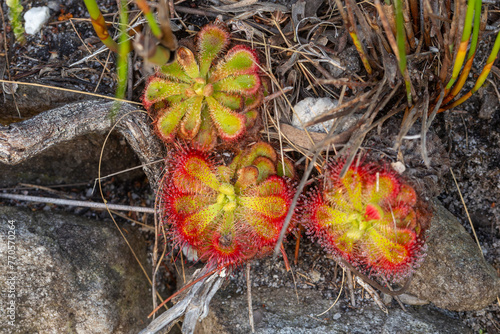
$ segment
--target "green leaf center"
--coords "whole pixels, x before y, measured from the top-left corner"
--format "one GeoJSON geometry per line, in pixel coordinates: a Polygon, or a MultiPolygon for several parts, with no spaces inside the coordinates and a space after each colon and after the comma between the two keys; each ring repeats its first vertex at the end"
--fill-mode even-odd
{"type": "Polygon", "coordinates": [[[223,210],[227,212],[233,212],[236,208],[237,207],[235,190],[234,186],[228,183],[224,183],[222,184],[221,184],[218,190],[219,194],[217,198],[217,204],[221,205],[223,210]]]}
{"type": "Polygon", "coordinates": [[[350,228],[347,233],[347,237],[355,242],[363,238],[368,229],[372,227],[373,223],[371,221],[367,221],[364,216],[358,213],[354,213],[349,215],[347,219],[350,224],[350,228]]]}

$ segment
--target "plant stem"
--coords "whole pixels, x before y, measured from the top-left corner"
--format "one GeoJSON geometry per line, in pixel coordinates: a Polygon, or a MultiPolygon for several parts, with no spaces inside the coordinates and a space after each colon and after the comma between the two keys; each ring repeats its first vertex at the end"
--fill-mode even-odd
{"type": "Polygon", "coordinates": [[[396,19],[396,36],[398,51],[398,57],[399,67],[404,79],[406,88],[406,93],[409,107],[412,105],[411,82],[407,70],[406,43],[406,36],[404,24],[404,19],[402,9],[402,5],[401,0],[394,0],[394,4],[396,19]]]}
{"type": "Polygon", "coordinates": [[[252,298],[251,291],[251,275],[250,277],[251,271],[251,264],[247,262],[246,266],[247,296],[249,319],[252,334],[253,333],[255,333],[254,323],[253,310],[252,298]]]}
{"type": "Polygon", "coordinates": [[[456,84],[443,101],[444,106],[455,97],[460,91],[463,87],[472,67],[473,60],[476,53],[477,45],[479,34],[481,19],[481,14],[482,0],[476,0],[475,4],[474,13],[474,24],[472,37],[470,46],[466,62],[458,80],[456,84]]]}
{"type": "Polygon", "coordinates": [[[135,0],[135,2],[141,11],[142,11],[153,34],[158,40],[161,40],[163,35],[161,30],[152,13],[149,6],[145,0],[135,0]]]}
{"type": "Polygon", "coordinates": [[[116,97],[122,99],[124,98],[127,85],[128,69],[128,54],[130,50],[130,42],[129,37],[127,32],[128,20],[128,15],[127,0],[120,0],[120,30],[118,50],[117,74],[118,76],[118,85],[116,93],[116,97]]]}
{"type": "Polygon", "coordinates": [[[471,33],[474,14],[475,4],[476,0],[468,0],[468,4],[466,14],[463,31],[460,44],[457,52],[453,70],[452,76],[445,89],[445,93],[450,90],[459,74],[463,64],[467,50],[471,33]]]}
{"type": "Polygon", "coordinates": [[[100,39],[111,51],[116,52],[118,51],[118,47],[117,43],[113,40],[108,31],[106,23],[98,6],[95,0],[83,0],[86,6],[91,18],[91,22],[97,35],[100,39]]]}
{"type": "Polygon", "coordinates": [[[437,112],[441,112],[455,107],[459,105],[464,102],[478,90],[484,83],[491,69],[500,49],[500,30],[497,35],[491,52],[487,60],[487,62],[479,76],[477,80],[473,89],[463,96],[458,100],[446,106],[437,112]]]}

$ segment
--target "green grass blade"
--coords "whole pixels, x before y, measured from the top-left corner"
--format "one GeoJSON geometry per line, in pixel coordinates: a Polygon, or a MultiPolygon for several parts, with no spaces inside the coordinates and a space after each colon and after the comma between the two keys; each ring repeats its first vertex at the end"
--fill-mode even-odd
{"type": "Polygon", "coordinates": [[[118,60],[117,67],[118,81],[118,85],[116,93],[116,97],[122,99],[124,98],[127,85],[128,69],[128,54],[130,50],[130,42],[129,37],[127,32],[128,22],[128,15],[127,0],[120,0],[120,30],[118,50],[118,60]]]}
{"type": "Polygon", "coordinates": [[[475,54],[477,46],[479,35],[481,19],[482,0],[475,0],[474,13],[474,18],[473,29],[472,38],[468,55],[468,59],[473,58],[475,54]]]}
{"type": "Polygon", "coordinates": [[[153,35],[159,40],[161,40],[163,34],[149,6],[145,0],[135,0],[136,3],[139,8],[143,13],[145,17],[153,35]]]}
{"type": "Polygon", "coordinates": [[[405,40],[406,40],[406,36],[404,24],[404,18],[402,10],[402,5],[401,0],[394,0],[394,4],[396,19],[396,38],[398,50],[398,57],[399,67],[402,74],[405,82],[408,104],[408,105],[412,105],[411,86],[411,82],[407,70],[407,60],[405,40]]]}
{"type": "Polygon", "coordinates": [[[468,54],[467,59],[461,74],[455,85],[446,98],[444,99],[443,104],[445,105],[455,97],[460,91],[463,87],[469,74],[472,67],[473,60],[476,52],[479,35],[481,19],[481,14],[482,0],[476,0],[475,4],[474,13],[474,23],[472,36],[468,54]]]}
{"type": "Polygon", "coordinates": [[[465,59],[466,54],[472,29],[472,25],[474,14],[475,4],[476,0],[468,0],[467,10],[460,44],[456,56],[452,76],[445,89],[447,91],[449,91],[455,82],[459,74],[465,59]]]}
{"type": "Polygon", "coordinates": [[[500,49],[500,30],[497,34],[496,39],[494,45],[485,65],[476,82],[472,90],[463,96],[458,100],[446,106],[442,109],[439,112],[453,108],[459,105],[464,102],[478,90],[479,90],[486,80],[486,79],[489,74],[500,49]]]}

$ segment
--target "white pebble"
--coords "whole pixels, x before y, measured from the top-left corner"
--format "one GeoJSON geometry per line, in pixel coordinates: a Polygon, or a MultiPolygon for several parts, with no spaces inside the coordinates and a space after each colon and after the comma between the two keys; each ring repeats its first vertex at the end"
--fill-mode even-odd
{"type": "Polygon", "coordinates": [[[182,249],[182,251],[184,255],[188,260],[189,261],[196,261],[198,260],[197,251],[191,247],[189,246],[184,246],[182,249]]]}
{"type": "Polygon", "coordinates": [[[397,172],[400,174],[401,174],[405,171],[406,167],[405,166],[402,162],[399,161],[391,163],[392,168],[397,172]]]}
{"type": "MultiPolygon", "coordinates": [[[[295,112],[292,118],[292,125],[299,129],[303,129],[302,125],[312,120],[317,116],[322,114],[336,107],[338,102],[331,99],[327,97],[323,98],[316,98],[308,97],[298,102],[294,107],[295,112]]],[[[333,120],[318,124],[308,127],[308,131],[319,132],[327,132],[333,124],[333,120]]]]}
{"type": "Polygon", "coordinates": [[[27,34],[34,35],[40,31],[41,27],[47,23],[50,15],[49,7],[43,6],[45,7],[34,7],[29,10],[24,14],[25,26],[25,31],[27,34]]]}

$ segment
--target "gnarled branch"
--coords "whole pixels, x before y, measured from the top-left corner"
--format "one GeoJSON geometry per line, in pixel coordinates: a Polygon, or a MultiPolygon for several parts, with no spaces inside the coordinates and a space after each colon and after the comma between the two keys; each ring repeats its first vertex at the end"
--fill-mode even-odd
{"type": "Polygon", "coordinates": [[[131,104],[125,103],[118,105],[114,102],[103,102],[103,100],[93,100],[70,104],[55,109],[49,110],[27,120],[7,126],[0,126],[0,163],[15,165],[32,157],[55,145],[89,133],[109,131],[118,120],[119,122],[116,128],[125,138],[131,147],[145,166],[143,168],[150,181],[150,185],[154,190],[158,189],[158,183],[161,173],[161,167],[157,164],[148,164],[161,158],[162,147],[152,132],[147,121],[147,115],[131,104]],[[117,109],[114,118],[110,117],[110,111],[113,107],[117,109]]]}

